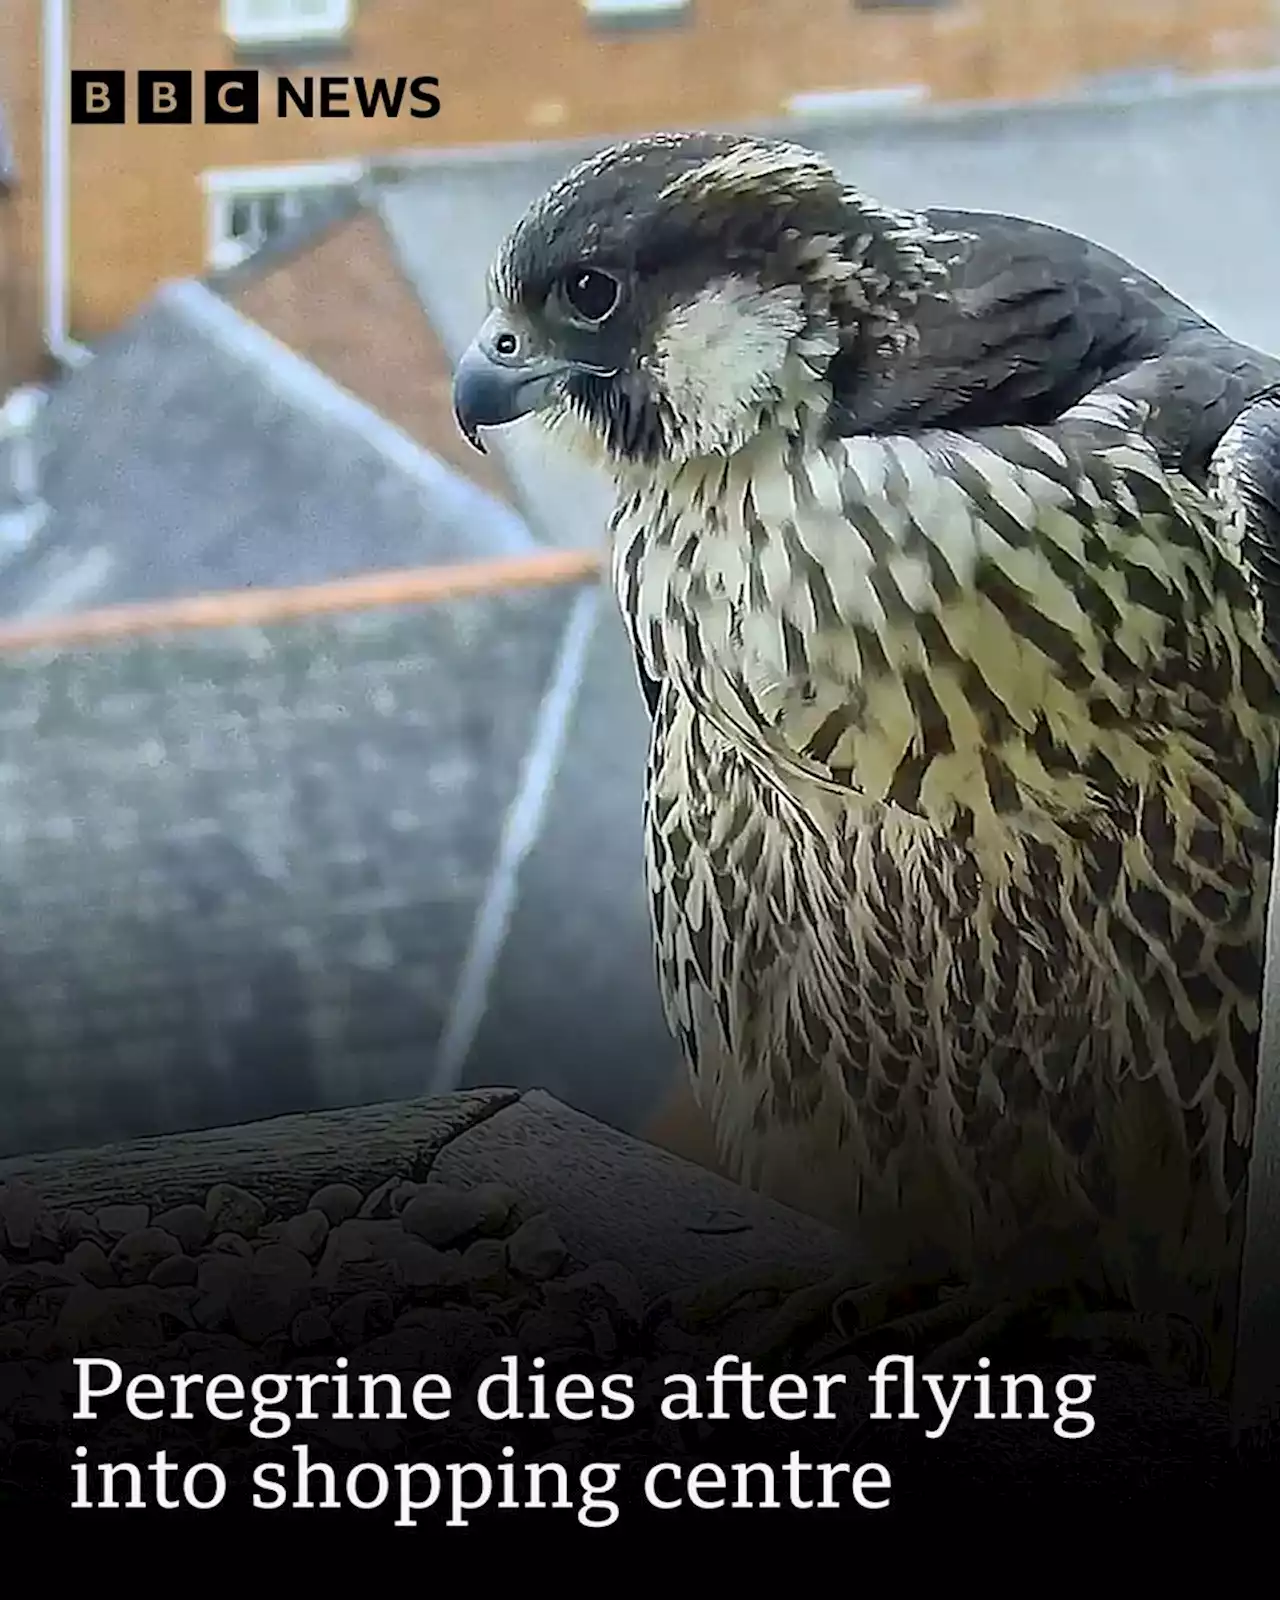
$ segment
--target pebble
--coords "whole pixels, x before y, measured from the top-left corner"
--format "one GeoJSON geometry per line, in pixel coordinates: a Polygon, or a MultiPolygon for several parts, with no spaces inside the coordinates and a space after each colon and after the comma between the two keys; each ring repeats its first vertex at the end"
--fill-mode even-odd
{"type": "Polygon", "coordinates": [[[229,1317],[231,1288],[227,1287],[203,1293],[192,1306],[192,1316],[199,1329],[209,1332],[219,1332],[226,1327],[229,1317]]]}
{"type": "Polygon", "coordinates": [[[28,1303],[38,1295],[51,1289],[68,1288],[72,1286],[83,1286],[83,1282],[75,1271],[64,1264],[33,1262],[20,1265],[6,1278],[0,1298],[4,1308],[11,1314],[20,1307],[25,1315],[28,1303]]]}
{"type": "Polygon", "coordinates": [[[411,1236],[402,1234],[389,1248],[390,1261],[397,1268],[406,1288],[419,1290],[448,1284],[456,1265],[456,1258],[411,1236]]]}
{"type": "Polygon", "coordinates": [[[335,1336],[343,1343],[354,1346],[388,1330],[393,1325],[395,1317],[394,1305],[388,1294],[377,1291],[353,1294],[331,1310],[329,1319],[335,1336]]]}
{"type": "Polygon", "coordinates": [[[356,1216],[363,1201],[360,1191],[352,1185],[343,1183],[331,1183],[318,1188],[309,1201],[307,1209],[315,1209],[324,1214],[330,1225],[334,1227],[356,1216]]]}
{"type": "Polygon", "coordinates": [[[399,1175],[386,1180],[375,1187],[363,1200],[356,1214],[360,1219],[386,1219],[393,1215],[392,1197],[398,1187],[404,1180],[399,1175]]]}
{"type": "Polygon", "coordinates": [[[521,1352],[545,1357],[553,1352],[566,1347],[582,1349],[589,1347],[590,1337],[581,1320],[564,1312],[544,1308],[533,1309],[521,1318],[518,1327],[518,1336],[521,1352]]]}
{"type": "Polygon", "coordinates": [[[35,1189],[24,1180],[16,1178],[0,1184],[0,1245],[6,1241],[11,1248],[24,1253],[29,1252],[37,1234],[56,1242],[58,1235],[56,1223],[35,1189]]]}
{"type": "Polygon", "coordinates": [[[464,1284],[481,1291],[501,1292],[507,1286],[509,1271],[505,1244],[501,1240],[484,1238],[474,1241],[461,1255],[450,1274],[451,1282],[458,1284],[464,1284]]]}
{"type": "Polygon", "coordinates": [[[513,1272],[533,1281],[541,1281],[552,1278],[564,1266],[569,1252],[546,1214],[537,1214],[521,1224],[506,1242],[507,1257],[513,1272]]]}
{"type": "Polygon", "coordinates": [[[147,1281],[158,1287],[170,1288],[196,1286],[198,1269],[196,1261],[189,1256],[180,1254],[169,1256],[156,1262],[149,1273],[147,1281]]]}
{"type": "MultiPolygon", "coordinates": [[[[493,1359],[498,1351],[498,1337],[479,1313],[467,1308],[413,1308],[397,1318],[395,1327],[398,1332],[412,1332],[418,1342],[418,1363],[428,1358],[432,1368],[457,1382],[466,1380],[481,1364],[493,1359]]],[[[375,1360],[375,1353],[370,1349],[361,1353],[364,1360],[375,1360]]]]}
{"type": "Polygon", "coordinates": [[[471,1192],[484,1208],[484,1215],[480,1225],[480,1232],[488,1234],[494,1234],[506,1230],[519,1200],[517,1192],[505,1184],[491,1181],[477,1185],[471,1192]]]}
{"type": "Polygon", "coordinates": [[[227,1232],[236,1233],[247,1239],[252,1237],[267,1219],[267,1208],[263,1201],[251,1192],[231,1183],[219,1183],[210,1187],[205,1197],[205,1208],[212,1231],[216,1234],[227,1232]]]}
{"type": "Polygon", "coordinates": [[[296,1315],[290,1327],[290,1338],[293,1345],[300,1350],[315,1349],[329,1344],[333,1338],[333,1330],[328,1316],[318,1308],[308,1306],[296,1315]]]}
{"type": "Polygon", "coordinates": [[[399,1216],[409,1201],[415,1197],[424,1189],[425,1185],[421,1183],[408,1180],[401,1180],[391,1192],[391,1210],[393,1215],[399,1216]]]}
{"type": "Polygon", "coordinates": [[[90,1212],[80,1207],[72,1207],[65,1210],[61,1215],[59,1223],[59,1235],[65,1247],[71,1247],[86,1239],[101,1243],[100,1232],[95,1216],[90,1212]]]}
{"type": "Polygon", "coordinates": [[[425,1185],[406,1203],[400,1215],[404,1229],[434,1247],[451,1245],[472,1234],[491,1229],[495,1213],[494,1201],[484,1193],[483,1186],[470,1190],[457,1189],[443,1184],[433,1183],[425,1185]]]}
{"type": "Polygon", "coordinates": [[[153,1268],[164,1259],[182,1255],[182,1249],[177,1239],[170,1233],[156,1226],[150,1226],[125,1235],[115,1244],[108,1259],[121,1284],[127,1285],[145,1282],[153,1268]]]}
{"type": "Polygon", "coordinates": [[[98,1289],[84,1285],[71,1291],[61,1308],[56,1327],[59,1344],[70,1352],[114,1348],[132,1352],[157,1348],[165,1343],[160,1292],[147,1286],[107,1289],[98,1289]]]}
{"type": "Polygon", "coordinates": [[[284,1278],[255,1273],[246,1275],[232,1287],[228,1298],[227,1313],[232,1327],[237,1334],[251,1344],[259,1344],[271,1336],[288,1328],[305,1303],[305,1288],[284,1278]]]}
{"type": "Polygon", "coordinates": [[[619,1262],[605,1261],[581,1269],[545,1286],[544,1297],[548,1305],[577,1307],[598,1305],[603,1296],[619,1310],[630,1325],[637,1326],[643,1322],[646,1309],[645,1295],[634,1275],[619,1262]]]}
{"type": "Polygon", "coordinates": [[[201,1330],[194,1330],[181,1335],[177,1342],[178,1347],[188,1355],[203,1357],[209,1355],[227,1355],[232,1356],[243,1355],[243,1344],[233,1336],[224,1333],[201,1330]]]}
{"type": "Polygon", "coordinates": [[[278,1242],[291,1246],[309,1259],[314,1260],[323,1248],[330,1230],[330,1222],[325,1213],[318,1207],[313,1207],[278,1225],[278,1242]]]}
{"type": "Polygon", "coordinates": [[[402,1295],[405,1285],[403,1274],[395,1262],[385,1259],[342,1263],[333,1277],[321,1286],[329,1291],[335,1302],[349,1295],[377,1292],[396,1298],[402,1295]]]}
{"type": "Polygon", "coordinates": [[[98,1208],[94,1217],[97,1230],[113,1243],[128,1234],[147,1227],[150,1222],[150,1208],[147,1204],[121,1203],[105,1204],[98,1208]]]}
{"type": "Polygon", "coordinates": [[[203,1294],[229,1293],[232,1287],[249,1271],[251,1258],[247,1259],[225,1253],[205,1254],[198,1259],[196,1283],[203,1294]]]}
{"type": "Polygon", "coordinates": [[[88,1283],[96,1287],[103,1288],[116,1286],[117,1278],[106,1253],[100,1244],[91,1239],[83,1238],[65,1256],[65,1264],[74,1270],[88,1283]]]}
{"type": "Polygon", "coordinates": [[[312,1266],[304,1254],[288,1245],[281,1243],[269,1243],[255,1253],[250,1268],[252,1276],[268,1279],[279,1283],[285,1290],[294,1291],[305,1287],[312,1279],[312,1266]]]}
{"type": "Polygon", "coordinates": [[[403,1239],[404,1233],[397,1221],[350,1219],[334,1227],[328,1236],[316,1270],[317,1280],[323,1283],[333,1283],[344,1264],[365,1261],[385,1256],[387,1250],[395,1247],[390,1241],[403,1239]]]}
{"type": "Polygon", "coordinates": [[[175,1206],[159,1214],[154,1220],[154,1225],[172,1234],[186,1253],[193,1254],[199,1251],[211,1237],[212,1229],[209,1216],[204,1207],[193,1203],[175,1206]]]}
{"type": "Polygon", "coordinates": [[[247,1260],[253,1256],[253,1246],[245,1236],[237,1232],[224,1231],[217,1234],[210,1242],[208,1246],[209,1251],[228,1255],[247,1260]]]}

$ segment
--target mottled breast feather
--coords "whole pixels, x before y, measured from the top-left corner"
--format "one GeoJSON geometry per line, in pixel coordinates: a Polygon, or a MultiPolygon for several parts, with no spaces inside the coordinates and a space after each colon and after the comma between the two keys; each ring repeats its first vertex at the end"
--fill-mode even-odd
{"type": "Polygon", "coordinates": [[[938,1195],[949,1194],[955,1258],[967,1262],[1035,1214],[1091,1219],[1113,1272],[1141,1299],[1143,1250],[1166,1265],[1165,1279],[1220,1306],[1220,1275],[1236,1226],[1251,1121],[1262,938],[1270,864],[1280,677],[1241,550],[1206,493],[1166,469],[1142,434],[1143,404],[1103,391],[1049,426],[865,438],[769,429],[736,455],[657,472],[623,494],[615,521],[615,583],[644,673],[660,682],[647,801],[647,856],[665,1001],[729,1158],[751,1182],[806,1167],[892,1253],[939,1226],[938,1195]]]}

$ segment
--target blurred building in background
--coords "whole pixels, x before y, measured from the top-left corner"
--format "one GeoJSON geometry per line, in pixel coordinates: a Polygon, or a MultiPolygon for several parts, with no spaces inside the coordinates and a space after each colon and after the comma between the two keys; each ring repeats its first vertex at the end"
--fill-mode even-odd
{"type": "MultiPolygon", "coordinates": [[[[33,376],[43,356],[41,287],[46,268],[65,278],[65,333],[89,341],[119,325],[161,281],[233,263],[352,179],[369,156],[415,145],[430,148],[614,134],[676,125],[751,124],[921,100],[1027,99],[1119,81],[1260,68],[1277,60],[1274,0],[473,0],[461,7],[407,0],[6,0],[0,11],[0,96],[21,179],[0,222],[4,348],[0,390],[33,376]],[[239,66],[373,76],[438,76],[442,110],[433,118],[263,119],[258,126],[98,127],[49,132],[44,123],[57,97],[48,91],[70,68],[215,68],[239,66]],[[50,207],[65,207],[66,237],[49,238],[50,207]]],[[[56,345],[63,337],[60,309],[45,305],[56,345]]],[[[51,280],[43,298],[63,292],[51,280]]]]}

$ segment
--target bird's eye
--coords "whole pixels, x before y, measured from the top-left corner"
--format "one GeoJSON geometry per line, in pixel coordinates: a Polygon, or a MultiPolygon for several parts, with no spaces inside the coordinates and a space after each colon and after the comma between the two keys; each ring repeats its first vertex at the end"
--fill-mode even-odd
{"type": "Polygon", "coordinates": [[[562,291],[565,300],[574,314],[586,323],[597,323],[604,321],[617,306],[621,293],[621,285],[612,275],[594,268],[581,268],[571,271],[564,280],[562,291]]]}

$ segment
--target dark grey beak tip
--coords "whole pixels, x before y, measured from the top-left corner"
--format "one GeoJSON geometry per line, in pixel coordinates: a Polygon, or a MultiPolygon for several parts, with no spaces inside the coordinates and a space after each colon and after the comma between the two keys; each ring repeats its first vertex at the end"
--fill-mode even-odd
{"type": "Polygon", "coordinates": [[[487,449],[481,437],[479,426],[470,424],[465,418],[455,401],[455,419],[460,431],[471,447],[481,454],[487,454],[487,449]]]}
{"type": "Polygon", "coordinates": [[[456,421],[462,434],[478,452],[487,453],[479,436],[481,430],[513,422],[545,406],[553,398],[556,383],[566,369],[562,362],[546,358],[510,363],[492,358],[479,337],[464,353],[456,367],[453,385],[453,402],[456,421]]]}

